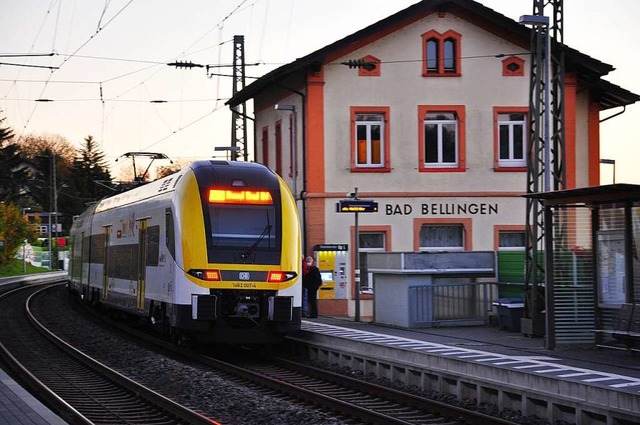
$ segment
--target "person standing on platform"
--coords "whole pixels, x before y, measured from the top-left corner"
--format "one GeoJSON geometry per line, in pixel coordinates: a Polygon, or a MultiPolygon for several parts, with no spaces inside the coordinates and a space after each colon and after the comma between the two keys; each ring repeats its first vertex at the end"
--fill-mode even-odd
{"type": "Polygon", "coordinates": [[[322,284],[321,276],[318,267],[314,265],[314,259],[309,255],[306,259],[307,273],[303,275],[303,288],[306,288],[307,292],[308,310],[308,318],[317,318],[318,313],[317,304],[317,292],[322,284]]]}
{"type": "Polygon", "coordinates": [[[308,268],[306,258],[302,257],[302,267],[301,272],[303,285],[302,286],[302,311],[301,313],[302,317],[308,317],[308,291],[306,287],[305,282],[306,276],[308,272],[308,268]]]}

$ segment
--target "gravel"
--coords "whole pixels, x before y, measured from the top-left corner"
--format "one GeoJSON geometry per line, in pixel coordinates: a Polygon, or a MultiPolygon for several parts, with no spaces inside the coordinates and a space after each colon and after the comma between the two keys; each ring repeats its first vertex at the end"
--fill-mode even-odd
{"type": "Polygon", "coordinates": [[[58,335],[83,352],[132,379],[175,401],[226,425],[266,424],[275,423],[283,425],[315,424],[338,425],[344,422],[316,409],[257,388],[250,388],[245,384],[235,382],[202,365],[192,364],[186,360],[170,358],[128,338],[83,316],[70,301],[66,289],[49,291],[50,295],[38,298],[39,319],[46,323],[58,335]]]}
{"type": "MultiPolygon", "coordinates": [[[[345,424],[342,420],[298,402],[257,387],[253,388],[244,382],[238,382],[203,365],[192,363],[187,360],[168,357],[127,337],[84,316],[70,299],[67,290],[62,288],[37,299],[39,304],[47,303],[45,308],[37,309],[43,321],[68,342],[85,353],[134,380],[175,401],[226,425],[262,424],[297,425],[301,424],[336,425],[345,424]]],[[[499,411],[495,405],[479,404],[474,400],[460,400],[453,396],[406,386],[400,382],[383,379],[357,371],[323,362],[308,361],[311,365],[433,399],[475,410],[525,425],[569,425],[559,421],[553,424],[545,419],[522,415],[519,411],[507,410],[499,411]]]]}

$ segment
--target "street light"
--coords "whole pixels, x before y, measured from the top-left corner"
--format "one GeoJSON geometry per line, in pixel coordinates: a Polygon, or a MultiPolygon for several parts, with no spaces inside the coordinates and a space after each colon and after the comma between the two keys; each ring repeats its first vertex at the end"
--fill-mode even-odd
{"type": "MultiPolygon", "coordinates": [[[[355,228],[354,232],[355,234],[355,245],[354,243],[355,257],[354,274],[356,287],[355,290],[355,321],[358,322],[360,321],[360,309],[361,299],[360,294],[361,290],[360,271],[360,265],[359,238],[359,226],[358,213],[357,210],[354,214],[355,224],[354,222],[355,228]]],[[[358,201],[358,188],[356,187],[353,192],[348,193],[348,197],[358,201]]]]}
{"type": "Polygon", "coordinates": [[[614,185],[616,181],[615,164],[616,163],[615,159],[600,159],[600,163],[603,164],[608,164],[613,166],[613,183],[614,185]]]}
{"type": "MultiPolygon", "coordinates": [[[[24,238],[23,245],[23,249],[22,253],[23,257],[23,273],[27,274],[26,273],[26,246],[29,240],[25,239],[24,238]]],[[[22,215],[25,220],[28,221],[28,219],[26,216],[26,212],[31,210],[31,208],[30,207],[26,207],[22,209],[23,214],[22,215]]]]}
{"type": "Polygon", "coordinates": [[[297,114],[296,110],[295,105],[289,104],[275,104],[275,110],[290,111],[292,114],[292,124],[290,145],[291,157],[291,175],[293,180],[292,183],[292,191],[297,201],[298,192],[297,191],[297,176],[298,172],[297,167],[297,114]]]}
{"type": "Polygon", "coordinates": [[[227,160],[231,159],[229,157],[230,153],[237,153],[240,149],[239,147],[235,146],[224,146],[222,147],[214,147],[214,151],[223,151],[227,152],[226,156],[227,160]]]}
{"type": "Polygon", "coordinates": [[[26,274],[26,248],[28,241],[29,240],[25,239],[24,238],[22,250],[23,264],[23,273],[26,274]]]}
{"type": "Polygon", "coordinates": [[[544,70],[544,87],[545,91],[544,96],[544,112],[545,130],[544,134],[545,152],[544,164],[545,168],[545,179],[544,186],[545,192],[551,191],[551,152],[550,141],[551,137],[550,132],[550,105],[551,107],[550,96],[551,66],[551,53],[550,30],[549,17],[540,15],[522,15],[519,19],[520,24],[525,25],[530,25],[537,28],[544,28],[545,41],[544,70]]]}

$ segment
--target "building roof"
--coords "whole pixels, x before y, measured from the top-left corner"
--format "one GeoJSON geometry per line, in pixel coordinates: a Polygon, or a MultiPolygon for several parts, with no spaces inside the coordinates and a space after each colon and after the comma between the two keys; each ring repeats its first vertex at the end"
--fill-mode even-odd
{"type": "MultiPolygon", "coordinates": [[[[408,25],[436,11],[450,13],[480,25],[502,37],[509,37],[516,43],[527,49],[530,48],[531,29],[473,0],[423,0],[411,6],[322,48],[266,74],[246,87],[228,100],[227,104],[233,107],[253,98],[265,88],[294,74],[313,68],[317,68],[352,50],[360,48],[377,38],[391,33],[400,27],[408,25]]],[[[640,100],[640,96],[600,78],[614,70],[613,66],[602,62],[565,45],[560,45],[565,54],[565,71],[575,72],[581,80],[594,89],[602,110],[635,103],[640,100]]]]}

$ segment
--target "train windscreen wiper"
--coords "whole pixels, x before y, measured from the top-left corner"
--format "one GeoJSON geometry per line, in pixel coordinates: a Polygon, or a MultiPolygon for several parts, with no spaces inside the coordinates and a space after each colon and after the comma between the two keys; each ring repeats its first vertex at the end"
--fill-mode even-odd
{"type": "Polygon", "coordinates": [[[265,236],[269,235],[269,249],[271,242],[270,232],[272,228],[272,224],[268,223],[263,230],[251,247],[246,251],[242,253],[236,253],[236,263],[253,263],[255,258],[254,252],[265,237],[265,236]],[[251,259],[253,261],[248,261],[251,259]]]}

